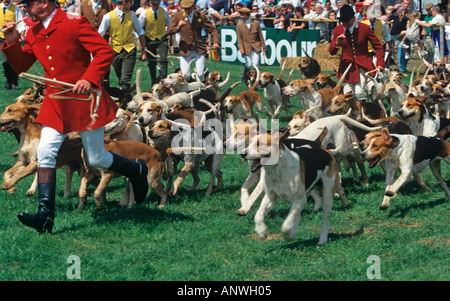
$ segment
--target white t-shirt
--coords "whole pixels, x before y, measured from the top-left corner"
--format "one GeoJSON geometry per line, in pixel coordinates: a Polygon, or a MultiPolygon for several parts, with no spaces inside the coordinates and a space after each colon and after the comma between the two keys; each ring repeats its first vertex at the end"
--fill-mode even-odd
{"type": "Polygon", "coordinates": [[[419,40],[420,36],[420,29],[418,23],[419,20],[415,20],[415,21],[410,27],[409,24],[409,20],[408,23],[406,31],[406,38],[411,41],[413,42],[417,42],[419,40]]]}
{"type": "MultiPolygon", "coordinates": [[[[433,19],[428,22],[429,23],[434,24],[432,25],[437,24],[446,24],[445,19],[442,15],[438,14],[439,15],[436,15],[433,19]]],[[[433,26],[432,29],[435,30],[439,30],[439,26],[433,26]]]]}

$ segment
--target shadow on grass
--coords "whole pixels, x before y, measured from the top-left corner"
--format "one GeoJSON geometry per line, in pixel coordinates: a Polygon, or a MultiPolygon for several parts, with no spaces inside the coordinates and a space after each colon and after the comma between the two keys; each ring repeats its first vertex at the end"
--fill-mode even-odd
{"type": "MultiPolygon", "coordinates": [[[[442,198],[438,199],[432,200],[428,202],[423,202],[412,204],[402,207],[395,207],[395,204],[392,204],[392,199],[390,206],[387,210],[389,210],[388,216],[390,217],[399,218],[403,218],[407,215],[409,211],[417,209],[421,210],[425,210],[433,208],[433,207],[441,205],[447,202],[448,202],[445,198],[442,198]]],[[[393,200],[395,200],[400,197],[398,196],[393,200]]]]}
{"type": "MultiPolygon", "coordinates": [[[[286,243],[287,244],[283,246],[280,248],[289,249],[297,249],[300,247],[314,247],[318,246],[318,243],[320,234],[318,233],[317,237],[310,239],[304,240],[306,239],[297,239],[299,235],[299,233],[297,233],[297,235],[296,239],[292,242],[286,243]]],[[[328,236],[328,240],[331,241],[337,241],[342,239],[351,238],[357,236],[358,236],[364,233],[364,226],[361,226],[361,227],[355,230],[350,231],[346,232],[329,232],[328,236]]]]}
{"type": "Polygon", "coordinates": [[[184,214],[171,212],[154,208],[150,208],[138,205],[134,207],[130,208],[119,208],[115,207],[111,209],[106,210],[96,211],[93,214],[94,220],[96,224],[109,224],[126,220],[131,220],[135,223],[140,224],[158,224],[162,222],[173,222],[183,220],[187,220],[191,221],[194,220],[192,217],[184,214]]]}

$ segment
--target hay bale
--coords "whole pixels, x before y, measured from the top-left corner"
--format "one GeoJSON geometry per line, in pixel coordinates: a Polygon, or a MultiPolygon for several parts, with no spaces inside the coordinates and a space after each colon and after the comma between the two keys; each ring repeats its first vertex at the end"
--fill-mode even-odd
{"type": "Polygon", "coordinates": [[[284,61],[286,61],[285,70],[292,69],[299,70],[300,57],[283,57],[285,58],[281,58],[280,67],[282,67],[284,63],[284,61]]]}
{"type": "Polygon", "coordinates": [[[329,56],[329,50],[328,52],[329,44],[327,43],[325,44],[318,44],[314,50],[313,52],[313,56],[312,57],[317,60],[327,59],[329,56]]]}
{"type": "Polygon", "coordinates": [[[321,67],[322,71],[335,71],[337,68],[339,66],[342,54],[342,50],[340,48],[339,50],[335,55],[331,55],[329,52],[329,43],[322,43],[324,44],[319,44],[315,49],[314,53],[313,58],[316,59],[321,67]]]}
{"type": "MultiPolygon", "coordinates": [[[[342,54],[341,48],[335,55],[329,55],[329,43],[323,43],[318,45],[313,51],[313,58],[316,59],[321,67],[322,71],[335,71],[339,65],[342,54]]],[[[280,67],[284,66],[283,65],[284,61],[286,61],[285,69],[292,69],[299,70],[299,63],[300,57],[286,57],[281,59],[280,67]]]]}

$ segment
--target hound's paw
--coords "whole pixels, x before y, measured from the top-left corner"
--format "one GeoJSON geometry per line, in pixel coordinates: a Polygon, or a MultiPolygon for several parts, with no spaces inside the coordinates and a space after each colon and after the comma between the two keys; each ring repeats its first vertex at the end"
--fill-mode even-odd
{"type": "Polygon", "coordinates": [[[379,207],[380,210],[384,210],[388,208],[390,206],[387,204],[381,204],[379,207]]]}
{"type": "Polygon", "coordinates": [[[237,210],[237,214],[240,216],[244,216],[248,213],[244,210],[246,209],[241,208],[237,210]]]}
{"type": "Polygon", "coordinates": [[[8,190],[12,188],[12,185],[7,181],[5,182],[1,185],[1,189],[6,190],[8,190]]]}
{"type": "Polygon", "coordinates": [[[395,195],[395,193],[389,190],[388,189],[385,193],[385,196],[392,197],[396,196],[395,195]]]}

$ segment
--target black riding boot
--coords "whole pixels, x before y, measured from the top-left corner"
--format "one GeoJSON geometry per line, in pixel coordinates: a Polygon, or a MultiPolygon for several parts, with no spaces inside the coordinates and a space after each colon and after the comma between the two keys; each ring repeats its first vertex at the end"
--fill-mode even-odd
{"type": "Polygon", "coordinates": [[[4,71],[5,79],[6,79],[4,87],[4,89],[9,90],[11,90],[11,81],[10,70],[11,70],[9,62],[5,62],[3,63],[2,63],[4,71]]]}
{"type": "Polygon", "coordinates": [[[138,162],[133,162],[127,158],[115,153],[111,152],[113,156],[113,163],[108,169],[114,172],[119,173],[128,178],[129,178],[132,184],[134,194],[136,202],[140,203],[144,202],[147,195],[148,189],[148,185],[147,176],[148,170],[146,165],[138,162]]]}
{"type": "Polygon", "coordinates": [[[37,167],[38,185],[38,213],[32,214],[21,212],[18,215],[19,220],[26,226],[36,229],[40,233],[48,232],[51,233],[54,225],[55,211],[55,199],[56,177],[56,168],[43,168],[37,167]]]}

